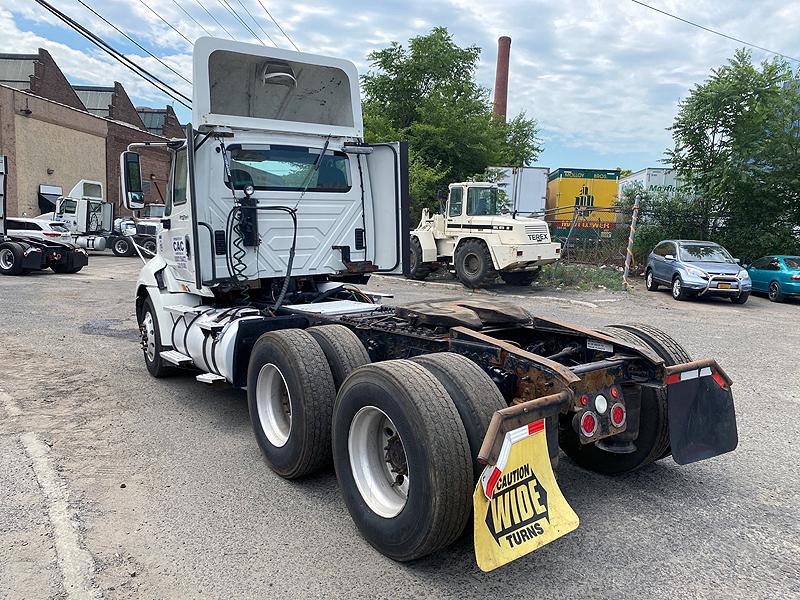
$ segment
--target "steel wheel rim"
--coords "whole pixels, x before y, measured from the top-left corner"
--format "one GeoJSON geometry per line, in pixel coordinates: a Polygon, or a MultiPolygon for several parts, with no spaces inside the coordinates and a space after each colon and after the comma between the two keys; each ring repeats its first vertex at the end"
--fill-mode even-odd
{"type": "Polygon", "coordinates": [[[776,298],[778,294],[778,286],[777,284],[773,282],[774,283],[770,284],[769,291],[769,297],[772,299],[776,298]]]}
{"type": "Polygon", "coordinates": [[[145,352],[148,359],[151,363],[155,360],[156,350],[154,324],[150,311],[146,311],[143,321],[144,331],[143,333],[144,337],[145,352]]]}
{"type": "Polygon", "coordinates": [[[0,264],[4,270],[9,270],[13,267],[14,263],[14,258],[13,254],[11,250],[7,248],[3,248],[0,252],[0,264]]]}
{"type": "Polygon", "coordinates": [[[117,240],[114,245],[115,249],[118,252],[123,254],[127,252],[129,248],[129,243],[125,240],[117,240]]]}
{"type": "Polygon", "coordinates": [[[362,498],[372,511],[384,518],[393,518],[403,510],[407,502],[410,480],[404,447],[398,432],[391,419],[379,408],[372,406],[365,406],[358,411],[351,422],[348,438],[348,451],[353,478],[362,498]],[[405,474],[394,472],[398,465],[398,450],[402,452],[402,463],[405,467],[405,474]],[[389,460],[390,448],[392,448],[394,463],[389,460]]]}
{"type": "Polygon", "coordinates": [[[681,293],[681,283],[679,278],[676,278],[673,283],[672,292],[673,292],[673,296],[677,298],[681,293]]]}
{"type": "Polygon", "coordinates": [[[279,369],[273,363],[267,363],[260,369],[256,383],[256,402],[258,415],[261,427],[269,442],[276,447],[282,447],[287,443],[292,427],[292,420],[291,397],[284,377],[279,369]]]}
{"type": "Polygon", "coordinates": [[[471,276],[475,275],[479,272],[480,268],[480,260],[475,253],[470,253],[465,256],[464,263],[464,268],[466,273],[471,276]]]}

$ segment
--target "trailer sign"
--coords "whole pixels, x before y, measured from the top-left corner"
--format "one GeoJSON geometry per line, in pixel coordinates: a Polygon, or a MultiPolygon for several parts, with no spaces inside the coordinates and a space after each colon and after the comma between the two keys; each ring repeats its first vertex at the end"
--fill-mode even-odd
{"type": "MultiPolygon", "coordinates": [[[[513,443],[513,432],[508,433],[509,448],[502,474],[494,477],[489,489],[485,489],[485,476],[477,485],[473,496],[475,553],[478,565],[483,571],[490,571],[527,554],[577,528],[579,523],[578,517],[565,500],[555,480],[547,448],[546,434],[542,426],[537,432],[513,443]]],[[[486,473],[499,473],[497,467],[489,465],[486,473]]]]}

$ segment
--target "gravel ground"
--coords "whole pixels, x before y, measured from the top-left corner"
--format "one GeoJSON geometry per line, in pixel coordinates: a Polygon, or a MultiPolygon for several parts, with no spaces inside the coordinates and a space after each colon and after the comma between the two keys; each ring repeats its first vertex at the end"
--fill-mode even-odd
{"type": "MultiPolygon", "coordinates": [[[[197,383],[191,375],[156,381],[147,374],[138,345],[132,298],[139,261],[99,255],[77,276],[40,273],[0,280],[0,598],[189,598],[312,597],[383,598],[438,597],[637,598],[800,598],[800,486],[796,471],[800,450],[800,386],[797,349],[800,345],[800,302],[773,304],[757,296],[741,307],[722,300],[676,303],[667,294],[534,292],[504,286],[479,294],[483,297],[503,296],[536,313],[588,325],[638,321],[651,323],[679,339],[694,357],[714,356],[735,381],[740,446],[734,453],[682,468],[667,460],[631,475],[611,479],[582,471],[563,456],[557,473],[562,490],[581,519],[580,529],[492,574],[477,570],[468,536],[433,557],[402,565],[377,554],[357,533],[341,500],[332,470],[295,483],[279,479],[264,464],[250,429],[244,392],[197,383]]],[[[465,290],[448,283],[424,284],[376,276],[369,287],[396,295],[392,302],[463,296],[465,290]]]]}

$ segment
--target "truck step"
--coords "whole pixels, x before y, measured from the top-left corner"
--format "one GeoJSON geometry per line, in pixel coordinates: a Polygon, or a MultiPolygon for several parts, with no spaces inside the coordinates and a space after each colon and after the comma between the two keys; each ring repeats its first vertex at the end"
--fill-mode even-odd
{"type": "Polygon", "coordinates": [[[192,364],[192,359],[188,356],[181,353],[175,350],[169,350],[160,352],[160,357],[165,360],[177,366],[187,366],[192,364]]]}
{"type": "Polygon", "coordinates": [[[205,331],[213,332],[217,332],[223,329],[225,325],[220,323],[206,321],[201,323],[196,326],[205,331]]]}
{"type": "Polygon", "coordinates": [[[212,384],[218,382],[222,382],[226,381],[226,377],[212,373],[203,373],[196,376],[196,380],[203,383],[212,384]]]}
{"type": "Polygon", "coordinates": [[[165,306],[164,309],[170,312],[181,314],[195,313],[196,314],[205,311],[209,307],[201,306],[197,306],[195,307],[183,305],[171,305],[169,306],[165,306]]]}

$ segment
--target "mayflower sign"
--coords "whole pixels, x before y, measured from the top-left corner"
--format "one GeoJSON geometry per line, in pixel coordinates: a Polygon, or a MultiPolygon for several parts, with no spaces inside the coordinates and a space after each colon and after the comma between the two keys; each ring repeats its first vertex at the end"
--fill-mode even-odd
{"type": "Polygon", "coordinates": [[[687,191],[687,187],[677,178],[676,173],[673,169],[659,168],[646,168],[620,179],[619,184],[619,199],[623,198],[624,193],[627,188],[634,187],[638,188],[643,191],[656,194],[661,194],[674,195],[678,193],[687,191]]]}

